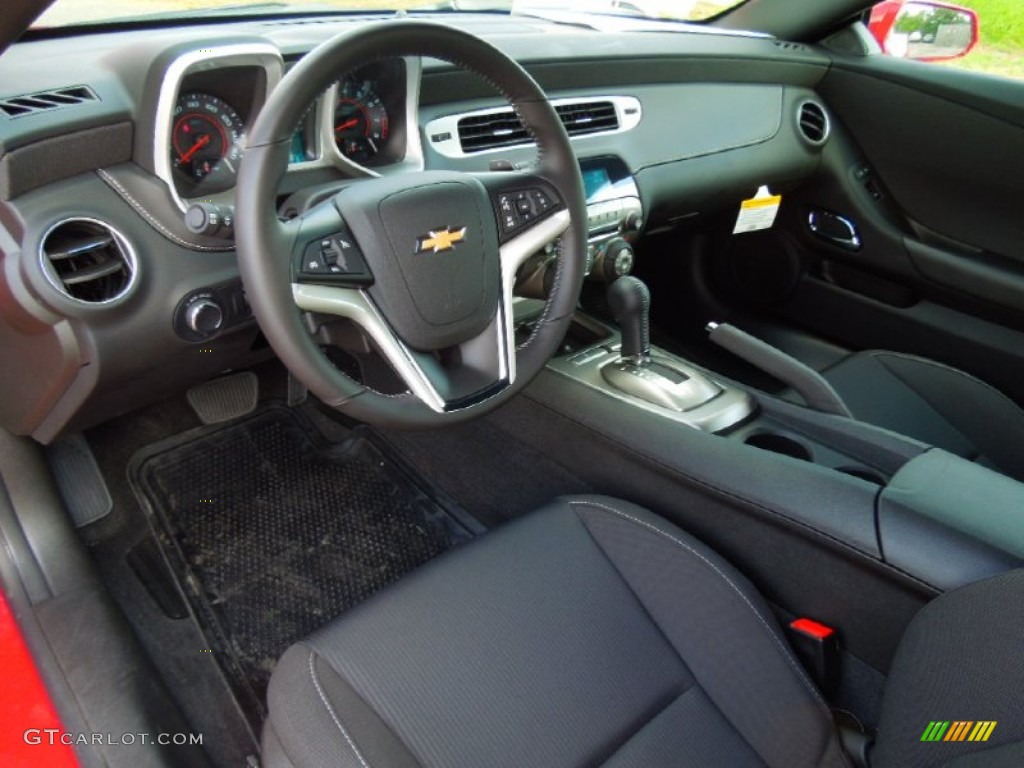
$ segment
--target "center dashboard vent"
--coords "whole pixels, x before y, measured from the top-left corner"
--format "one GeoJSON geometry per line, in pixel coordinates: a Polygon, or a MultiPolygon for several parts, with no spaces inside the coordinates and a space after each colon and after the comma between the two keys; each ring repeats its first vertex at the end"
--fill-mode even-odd
{"type": "Polygon", "coordinates": [[[807,142],[815,146],[821,146],[828,138],[830,131],[829,119],[822,104],[812,101],[803,101],[797,109],[797,123],[800,133],[807,142]]]}
{"type": "Polygon", "coordinates": [[[61,107],[73,106],[98,99],[97,95],[88,86],[76,86],[65,88],[6,98],[0,101],[0,112],[9,117],[18,117],[61,107]]]}
{"type": "MultiPolygon", "coordinates": [[[[463,117],[458,120],[457,129],[462,151],[467,154],[527,143],[531,138],[511,107],[463,117]]],[[[611,101],[587,101],[556,104],[555,109],[570,136],[579,136],[596,133],[617,131],[621,126],[615,103],[611,101]]]]}
{"type": "Polygon", "coordinates": [[[135,258],[130,245],[125,237],[108,225],[92,219],[69,219],[55,225],[45,235],[41,244],[42,266],[51,284],[66,296],[84,303],[95,304],[109,303],[125,295],[133,284],[136,270],[135,258]]]}

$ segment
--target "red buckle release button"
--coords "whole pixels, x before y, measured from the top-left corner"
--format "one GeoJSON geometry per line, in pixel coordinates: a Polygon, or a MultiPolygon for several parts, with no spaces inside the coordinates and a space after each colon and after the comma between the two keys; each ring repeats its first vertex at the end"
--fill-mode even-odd
{"type": "Polygon", "coordinates": [[[790,626],[793,630],[818,640],[824,640],[835,634],[835,630],[832,628],[808,618],[800,618],[791,622],[790,626]]]}

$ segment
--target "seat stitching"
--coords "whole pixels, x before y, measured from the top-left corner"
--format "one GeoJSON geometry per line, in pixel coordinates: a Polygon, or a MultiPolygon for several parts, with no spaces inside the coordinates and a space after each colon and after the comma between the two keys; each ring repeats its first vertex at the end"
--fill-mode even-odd
{"type": "Polygon", "coordinates": [[[804,672],[785,649],[777,635],[754,605],[738,586],[720,569],[711,561],[681,540],[649,523],[600,502],[588,501],[569,501],[570,505],[591,506],[611,513],[629,521],[670,540],[697,558],[714,571],[741,599],[749,607],[789,665],[820,706],[828,713],[829,708],[817,690],[811,683],[804,672]]]}
{"type": "MultiPolygon", "coordinates": [[[[651,524],[610,506],[594,501],[568,501],[570,506],[588,506],[606,511],[636,524],[672,541],[702,561],[727,583],[751,610],[761,623],[767,633],[796,675],[811,694],[832,727],[831,737],[826,739],[822,752],[823,756],[836,738],[835,723],[830,708],[814,685],[810,681],[802,667],[798,665],[790,652],[783,646],[782,642],[758,610],[738,586],[720,569],[706,557],[681,540],[651,524]]],[[[844,766],[850,766],[850,761],[841,746],[838,754],[844,766]]],[[[741,737],[746,741],[746,736],[737,730],[741,737]]]]}
{"type": "Polygon", "coordinates": [[[312,681],[321,700],[331,717],[361,765],[365,768],[370,768],[367,762],[339,718],[322,689],[314,664],[315,660],[315,652],[311,651],[309,658],[309,669],[312,681]]]}

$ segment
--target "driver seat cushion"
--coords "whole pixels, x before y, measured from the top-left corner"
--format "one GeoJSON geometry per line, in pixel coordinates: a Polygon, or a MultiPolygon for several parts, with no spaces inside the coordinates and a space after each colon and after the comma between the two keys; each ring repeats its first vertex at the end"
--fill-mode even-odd
{"type": "Polygon", "coordinates": [[[597,496],[567,497],[439,558],[342,616],[284,654],[270,682],[263,760],[267,768],[312,766],[492,768],[503,766],[735,766],[847,766],[828,707],[794,658],[765,602],[743,576],[708,548],[669,523],[632,504],[597,496]]]}
{"type": "Polygon", "coordinates": [[[1019,480],[1024,480],[1024,453],[1019,449],[1024,436],[1024,410],[1002,393],[985,382],[959,370],[930,359],[889,351],[870,350],[850,355],[821,373],[839,394],[856,419],[900,433],[1002,472],[1019,480]]]}

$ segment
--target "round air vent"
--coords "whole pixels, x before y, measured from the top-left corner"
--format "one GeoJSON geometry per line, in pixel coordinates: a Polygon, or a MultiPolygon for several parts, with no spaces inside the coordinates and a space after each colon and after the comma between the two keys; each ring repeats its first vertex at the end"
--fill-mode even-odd
{"type": "Polygon", "coordinates": [[[136,270],[136,260],[130,244],[122,234],[109,225],[94,219],[76,218],[62,221],[50,228],[41,241],[40,252],[42,268],[49,282],[59,291],[72,299],[89,304],[103,304],[113,302],[126,294],[134,282],[136,270]]]}
{"type": "Polygon", "coordinates": [[[797,112],[797,123],[800,133],[807,142],[815,146],[821,146],[827,141],[830,131],[829,119],[822,104],[812,101],[804,101],[799,106],[797,112]]]}

